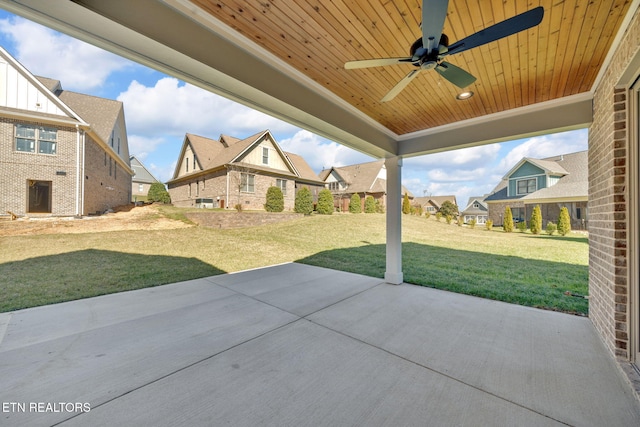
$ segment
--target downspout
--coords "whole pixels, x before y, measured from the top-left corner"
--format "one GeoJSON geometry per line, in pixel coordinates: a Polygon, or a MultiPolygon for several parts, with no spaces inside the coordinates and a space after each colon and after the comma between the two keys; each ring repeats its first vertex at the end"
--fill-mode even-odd
{"type": "Polygon", "coordinates": [[[80,156],[80,131],[79,126],[80,125],[76,124],[76,182],[75,205],[75,215],[80,216],[79,208],[80,204],[80,189],[82,184],[80,180],[82,177],[81,171],[80,156]]]}
{"type": "Polygon", "coordinates": [[[225,209],[228,209],[229,205],[229,178],[230,170],[227,166],[226,181],[226,185],[225,204],[225,209]]]}
{"type": "Polygon", "coordinates": [[[86,155],[85,151],[86,147],[86,134],[83,130],[81,134],[82,136],[82,168],[81,183],[82,181],[81,190],[81,215],[85,214],[84,213],[84,207],[85,185],[85,167],[86,155]]]}

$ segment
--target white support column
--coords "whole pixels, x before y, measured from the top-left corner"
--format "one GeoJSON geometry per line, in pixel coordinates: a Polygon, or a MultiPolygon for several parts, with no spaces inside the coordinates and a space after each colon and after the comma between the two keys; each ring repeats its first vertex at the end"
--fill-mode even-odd
{"type": "Polygon", "coordinates": [[[403,282],[402,261],[401,218],[402,193],[401,186],[401,177],[402,157],[395,157],[387,158],[385,162],[387,176],[386,183],[387,198],[386,203],[386,263],[385,282],[392,284],[400,284],[403,282]]]}

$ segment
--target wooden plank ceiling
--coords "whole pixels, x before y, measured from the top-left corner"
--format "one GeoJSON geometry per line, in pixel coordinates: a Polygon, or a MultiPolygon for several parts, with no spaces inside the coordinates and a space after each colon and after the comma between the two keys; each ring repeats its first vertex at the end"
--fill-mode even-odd
{"type": "Polygon", "coordinates": [[[433,70],[423,72],[391,102],[380,103],[380,99],[414,67],[410,64],[364,69],[344,70],[345,61],[371,58],[408,56],[411,44],[420,37],[421,0],[191,0],[192,3],[292,66],[395,133],[399,135],[590,91],[630,4],[630,0],[585,1],[581,0],[450,0],[444,32],[452,43],[482,29],[538,6],[544,6],[545,17],[539,26],[513,36],[446,58],[478,78],[468,89],[476,94],[467,101],[458,101],[455,97],[461,90],[443,79],[433,70]]]}

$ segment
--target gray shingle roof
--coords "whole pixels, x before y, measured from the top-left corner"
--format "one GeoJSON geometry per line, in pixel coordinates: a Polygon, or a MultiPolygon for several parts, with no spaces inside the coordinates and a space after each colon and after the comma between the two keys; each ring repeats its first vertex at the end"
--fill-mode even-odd
{"type": "Polygon", "coordinates": [[[134,172],[134,176],[132,178],[132,182],[137,183],[146,183],[151,184],[159,181],[154,177],[142,163],[141,161],[134,156],[130,156],[130,165],[134,172]]]}

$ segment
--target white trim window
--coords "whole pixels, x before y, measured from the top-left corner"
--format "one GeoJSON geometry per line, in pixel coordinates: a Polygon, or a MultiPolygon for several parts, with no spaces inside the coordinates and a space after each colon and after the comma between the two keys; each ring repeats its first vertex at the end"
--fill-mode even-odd
{"type": "Polygon", "coordinates": [[[537,178],[529,178],[516,181],[516,194],[520,195],[523,194],[529,194],[537,191],[537,178]]]}
{"type": "Polygon", "coordinates": [[[269,163],[269,148],[267,147],[262,147],[262,162],[264,165],[268,165],[269,163]]]}
{"type": "Polygon", "coordinates": [[[241,186],[241,192],[254,193],[255,191],[255,174],[242,173],[240,174],[241,186]]]}
{"type": "Polygon", "coordinates": [[[281,179],[276,179],[276,187],[280,188],[282,192],[282,193],[285,197],[287,193],[286,191],[287,185],[287,180],[281,179]]]}
{"type": "Polygon", "coordinates": [[[48,127],[16,124],[15,129],[15,147],[16,151],[25,152],[29,152],[41,154],[55,155],[57,146],[57,129],[48,127]]]}

